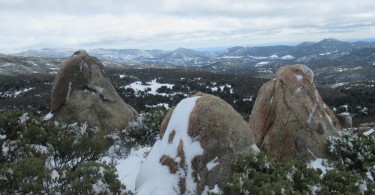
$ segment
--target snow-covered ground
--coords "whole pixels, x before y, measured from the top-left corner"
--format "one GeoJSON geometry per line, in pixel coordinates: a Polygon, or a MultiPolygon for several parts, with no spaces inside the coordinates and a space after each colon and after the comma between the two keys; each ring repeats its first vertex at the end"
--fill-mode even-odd
{"type": "Polygon", "coordinates": [[[263,61],[258,63],[254,66],[257,67],[261,67],[270,63],[267,61],[263,61]]]}
{"type": "Polygon", "coordinates": [[[295,57],[291,55],[286,55],[282,57],[281,58],[281,59],[286,60],[296,59],[295,58],[295,57]]]}
{"type": "Polygon", "coordinates": [[[7,97],[14,98],[20,95],[21,94],[25,93],[35,88],[29,87],[31,88],[26,88],[13,91],[10,91],[0,92],[0,97],[7,97]]]}
{"type": "MultiPolygon", "coordinates": [[[[223,85],[212,87],[211,86],[211,90],[214,92],[218,91],[219,87],[222,92],[226,86],[228,88],[230,89],[230,93],[233,94],[233,87],[229,84],[225,84],[227,85],[223,85]]],[[[216,86],[216,83],[215,84],[216,86]]]]}
{"type": "Polygon", "coordinates": [[[146,105],[146,107],[152,108],[159,107],[163,107],[167,109],[170,109],[169,104],[165,103],[158,103],[160,104],[152,105],[146,105]]]}
{"type": "Polygon", "coordinates": [[[327,161],[328,161],[327,159],[317,158],[317,159],[310,161],[308,164],[309,167],[316,169],[320,168],[323,172],[324,175],[327,171],[332,169],[332,168],[326,165],[327,161]]]}
{"type": "Polygon", "coordinates": [[[174,85],[174,84],[163,83],[163,84],[157,82],[156,79],[153,80],[144,84],[143,85],[141,81],[137,81],[128,85],[119,88],[124,88],[126,89],[131,88],[137,92],[139,91],[146,92],[150,94],[157,95],[155,94],[162,95],[168,95],[166,94],[157,92],[157,89],[164,86],[170,89],[172,89],[174,85]]]}
{"type": "Polygon", "coordinates": [[[135,193],[135,184],[136,178],[140,169],[140,168],[151,149],[151,147],[139,147],[141,148],[132,149],[127,157],[123,159],[118,160],[116,167],[119,178],[120,181],[126,186],[127,190],[131,190],[130,191],[135,193]]]}
{"type": "Polygon", "coordinates": [[[158,140],[155,144],[141,168],[136,179],[137,193],[142,194],[172,194],[176,193],[175,190],[179,189],[178,185],[181,177],[186,178],[186,190],[194,192],[196,184],[193,178],[193,171],[191,163],[193,158],[198,155],[203,154],[203,150],[200,145],[199,141],[195,141],[188,135],[188,131],[190,114],[195,106],[196,101],[200,97],[191,97],[183,100],[177,105],[171,117],[164,135],[169,135],[173,131],[175,132],[173,140],[170,143],[169,136],[164,136],[162,140],[158,140]],[[182,160],[177,153],[181,139],[184,142],[183,149],[185,153],[186,171],[182,170],[177,170],[178,174],[171,174],[167,166],[163,166],[160,162],[163,156],[167,156],[178,162],[182,160]]]}

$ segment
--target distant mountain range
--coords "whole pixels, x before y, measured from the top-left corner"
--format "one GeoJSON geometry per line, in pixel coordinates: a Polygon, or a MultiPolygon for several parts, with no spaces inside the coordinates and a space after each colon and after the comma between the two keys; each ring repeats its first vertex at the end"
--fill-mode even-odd
{"type": "MultiPolygon", "coordinates": [[[[173,51],[159,50],[125,49],[92,49],[87,51],[90,55],[95,56],[104,61],[107,66],[126,66],[136,65],[136,67],[157,67],[161,66],[166,67],[183,67],[199,69],[215,72],[238,73],[256,72],[260,75],[272,74],[278,68],[283,65],[300,63],[305,64],[313,69],[320,82],[325,83],[349,82],[353,80],[364,80],[367,78],[375,78],[375,42],[366,42],[362,41],[354,42],[346,42],[331,38],[315,42],[304,42],[295,46],[278,45],[272,46],[245,47],[241,46],[231,47],[223,51],[200,51],[183,48],[179,48],[173,51]]],[[[71,56],[76,49],[55,49],[48,48],[37,50],[30,50],[13,54],[10,61],[15,62],[17,57],[24,64],[28,64],[30,60],[35,62],[25,66],[24,70],[28,70],[38,61],[46,61],[58,62],[71,56]],[[26,60],[25,57],[33,57],[26,60]]],[[[0,74],[6,72],[9,67],[2,64],[3,59],[7,57],[0,56],[0,74]]],[[[50,71],[55,72],[57,67],[48,67],[50,71]]]]}
{"type": "MultiPolygon", "coordinates": [[[[124,49],[96,49],[88,50],[89,54],[97,57],[101,59],[111,60],[115,62],[129,65],[144,64],[160,64],[180,66],[201,66],[210,65],[218,62],[227,61],[238,63],[247,64],[251,63],[255,66],[259,60],[286,60],[295,59],[296,61],[305,62],[311,59],[337,59],[354,52],[361,53],[361,49],[375,48],[375,42],[346,42],[330,38],[316,43],[312,42],[304,42],[295,46],[287,46],[283,45],[271,46],[247,47],[238,46],[229,48],[222,52],[206,51],[199,51],[183,48],[179,48],[173,51],[159,50],[124,49]]],[[[34,57],[66,58],[70,57],[75,50],[73,49],[62,49],[47,48],[38,50],[30,50],[13,54],[17,56],[34,57]]]]}

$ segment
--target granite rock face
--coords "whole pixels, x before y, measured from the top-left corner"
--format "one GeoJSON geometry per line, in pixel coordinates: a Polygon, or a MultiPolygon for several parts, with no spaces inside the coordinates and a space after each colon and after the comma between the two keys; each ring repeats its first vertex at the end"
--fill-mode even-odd
{"type": "Polygon", "coordinates": [[[64,123],[71,123],[78,122],[83,123],[87,122],[90,127],[98,127],[105,134],[115,129],[123,129],[127,127],[129,121],[134,120],[138,114],[133,108],[125,103],[118,94],[105,73],[103,64],[95,57],[90,56],[84,51],[76,51],[72,57],[62,64],[54,80],[51,97],[51,112],[53,115],[53,120],[64,123]]]}
{"type": "MultiPolygon", "coordinates": [[[[137,192],[141,194],[147,194],[146,186],[155,185],[152,189],[157,188],[156,193],[202,194],[202,192],[215,188],[215,185],[220,185],[224,178],[232,173],[231,166],[239,157],[248,155],[260,151],[255,144],[254,134],[252,135],[246,122],[229,104],[217,97],[202,93],[198,93],[194,96],[186,99],[180,102],[175,109],[171,110],[163,121],[161,128],[161,140],[155,144],[139,174],[137,180],[137,192]],[[168,170],[169,177],[175,178],[176,187],[164,187],[170,189],[163,192],[161,186],[153,183],[158,181],[157,179],[153,180],[149,177],[158,177],[147,171],[153,162],[153,167],[158,167],[162,166],[164,170],[168,170]],[[195,104],[190,108],[191,112],[185,111],[190,109],[185,108],[181,108],[186,100],[189,100],[193,98],[197,98],[195,104]],[[148,184],[143,179],[145,178],[150,181],[148,184]],[[184,121],[182,118],[186,118],[186,125],[184,121]]],[[[157,175],[164,175],[160,173],[157,175]]]]}
{"type": "Polygon", "coordinates": [[[251,114],[249,123],[250,129],[254,134],[256,139],[256,143],[266,148],[267,152],[278,161],[284,161],[292,158],[296,158],[305,161],[311,160],[317,157],[327,157],[328,153],[326,145],[326,138],[329,136],[338,135],[338,130],[341,128],[340,123],[330,108],[324,103],[317,90],[313,82],[313,72],[307,67],[303,65],[288,65],[280,68],[276,73],[276,78],[264,84],[260,89],[251,114]]]}

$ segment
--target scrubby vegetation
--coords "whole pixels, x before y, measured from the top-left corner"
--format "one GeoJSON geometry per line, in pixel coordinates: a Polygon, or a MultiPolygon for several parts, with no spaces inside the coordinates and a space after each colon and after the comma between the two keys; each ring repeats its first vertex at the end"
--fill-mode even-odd
{"type": "Polygon", "coordinates": [[[98,129],[89,128],[86,124],[59,125],[41,121],[30,113],[25,112],[8,112],[0,116],[0,144],[1,148],[0,161],[0,179],[1,193],[12,194],[49,194],[53,193],[72,194],[91,194],[95,193],[104,194],[113,194],[126,193],[126,190],[117,177],[114,165],[101,159],[104,155],[107,148],[102,142],[96,141],[95,136],[98,129]]]}
{"type": "Polygon", "coordinates": [[[142,113],[138,119],[130,124],[128,128],[123,130],[117,130],[105,136],[112,144],[109,149],[107,144],[97,137],[99,129],[89,127],[85,124],[60,124],[53,122],[42,121],[32,113],[23,111],[11,111],[0,115],[0,194],[53,194],[57,193],[68,194],[130,194],[121,183],[116,172],[114,159],[127,156],[131,148],[152,146],[159,135],[160,125],[168,110],[162,107],[156,107],[146,113],[142,113]]]}
{"type": "MultiPolygon", "coordinates": [[[[215,95],[221,98],[234,107],[236,111],[242,114],[245,118],[249,117],[254,102],[260,88],[268,80],[254,77],[254,74],[239,75],[235,74],[223,74],[201,71],[185,69],[111,69],[107,68],[106,70],[115,88],[124,101],[133,107],[139,112],[147,112],[152,108],[145,105],[156,105],[160,103],[164,103],[172,107],[174,106],[184,98],[199,91],[215,95]],[[149,94],[143,91],[139,96],[135,94],[135,90],[122,88],[132,82],[139,81],[145,83],[155,79],[160,83],[167,83],[175,85],[172,89],[161,87],[156,92],[168,94],[164,96],[157,94],[149,94]]],[[[36,113],[41,115],[49,112],[51,87],[54,78],[53,75],[48,75],[32,74],[34,75],[6,76],[0,78],[1,85],[0,88],[0,113],[2,113],[13,110],[29,109],[36,113]],[[20,94],[15,97],[8,97],[8,94],[13,94],[26,89],[31,89],[28,91],[20,94]]],[[[353,117],[353,123],[356,127],[361,122],[375,121],[375,116],[374,91],[373,80],[351,84],[332,89],[333,88],[320,87],[319,79],[314,79],[317,84],[318,90],[322,97],[329,107],[336,108],[336,113],[349,112],[353,117]]]]}
{"type": "MultiPolygon", "coordinates": [[[[28,193],[45,194],[52,193],[75,194],[130,194],[117,178],[114,162],[107,158],[109,154],[125,157],[131,148],[149,146],[153,145],[159,134],[159,127],[167,112],[165,108],[159,107],[142,114],[128,129],[121,131],[116,131],[106,137],[113,141],[113,145],[109,150],[105,144],[96,141],[95,135],[99,129],[89,127],[85,124],[78,124],[64,125],[41,121],[31,113],[11,111],[0,115],[0,144],[1,148],[0,159],[0,184],[2,193],[28,193]]],[[[328,139],[329,149],[334,159],[325,162],[326,169],[315,169],[302,162],[293,160],[283,163],[277,162],[262,152],[258,154],[242,158],[232,167],[235,173],[227,178],[221,185],[223,194],[362,194],[375,194],[375,188],[375,138],[351,131],[343,131],[340,137],[332,137],[328,139]]]]}
{"type": "Polygon", "coordinates": [[[283,163],[277,162],[263,153],[252,156],[248,156],[240,159],[233,167],[235,173],[226,180],[223,185],[224,194],[362,194],[375,194],[374,172],[375,166],[375,138],[371,136],[367,136],[349,131],[344,131],[341,137],[332,137],[328,138],[330,151],[335,159],[325,162],[327,170],[323,170],[319,168],[315,169],[301,162],[293,160],[283,163]]]}
{"type": "Polygon", "coordinates": [[[163,107],[157,107],[152,109],[146,113],[141,113],[138,118],[134,121],[129,123],[129,125],[126,129],[122,130],[117,130],[107,136],[114,142],[113,146],[109,149],[111,153],[120,157],[124,157],[128,155],[129,151],[133,148],[143,147],[148,146],[152,147],[158,138],[160,133],[160,126],[166,115],[168,110],[163,107]]]}

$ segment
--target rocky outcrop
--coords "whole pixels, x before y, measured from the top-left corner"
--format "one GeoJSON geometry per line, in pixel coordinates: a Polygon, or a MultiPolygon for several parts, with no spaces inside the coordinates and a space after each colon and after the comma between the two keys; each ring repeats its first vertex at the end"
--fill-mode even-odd
{"type": "Polygon", "coordinates": [[[340,113],[342,114],[337,114],[336,116],[340,123],[341,127],[345,129],[350,128],[352,128],[352,118],[350,114],[348,113],[340,113]]]}
{"type": "Polygon", "coordinates": [[[133,108],[125,103],[118,94],[105,73],[103,64],[97,58],[90,56],[84,51],[76,51],[70,59],[63,63],[54,80],[51,97],[51,111],[47,118],[53,117],[54,120],[64,123],[72,123],[76,122],[85,123],[92,127],[98,127],[104,134],[115,129],[123,129],[127,126],[128,122],[134,120],[138,114],[133,108]]]}
{"type": "Polygon", "coordinates": [[[170,111],[164,120],[161,127],[161,140],[156,143],[148,156],[139,173],[137,179],[136,186],[138,194],[149,194],[151,188],[155,194],[200,194],[214,188],[216,185],[221,183],[224,178],[231,174],[231,166],[240,156],[247,155],[258,151],[253,135],[250,133],[248,125],[243,119],[229,104],[217,97],[198,92],[194,97],[188,98],[180,102],[174,110],[170,111]],[[169,185],[165,185],[166,180],[169,185]]]}
{"type": "Polygon", "coordinates": [[[313,72],[307,67],[303,65],[291,65],[282,67],[276,72],[276,78],[264,84],[260,89],[251,114],[249,123],[250,129],[255,135],[257,144],[263,146],[271,156],[273,156],[276,160],[283,161],[291,158],[295,158],[306,161],[319,157],[327,157],[328,153],[326,145],[326,137],[334,135],[338,135],[338,130],[341,128],[338,120],[330,108],[324,103],[317,90],[313,82],[313,72]]]}

